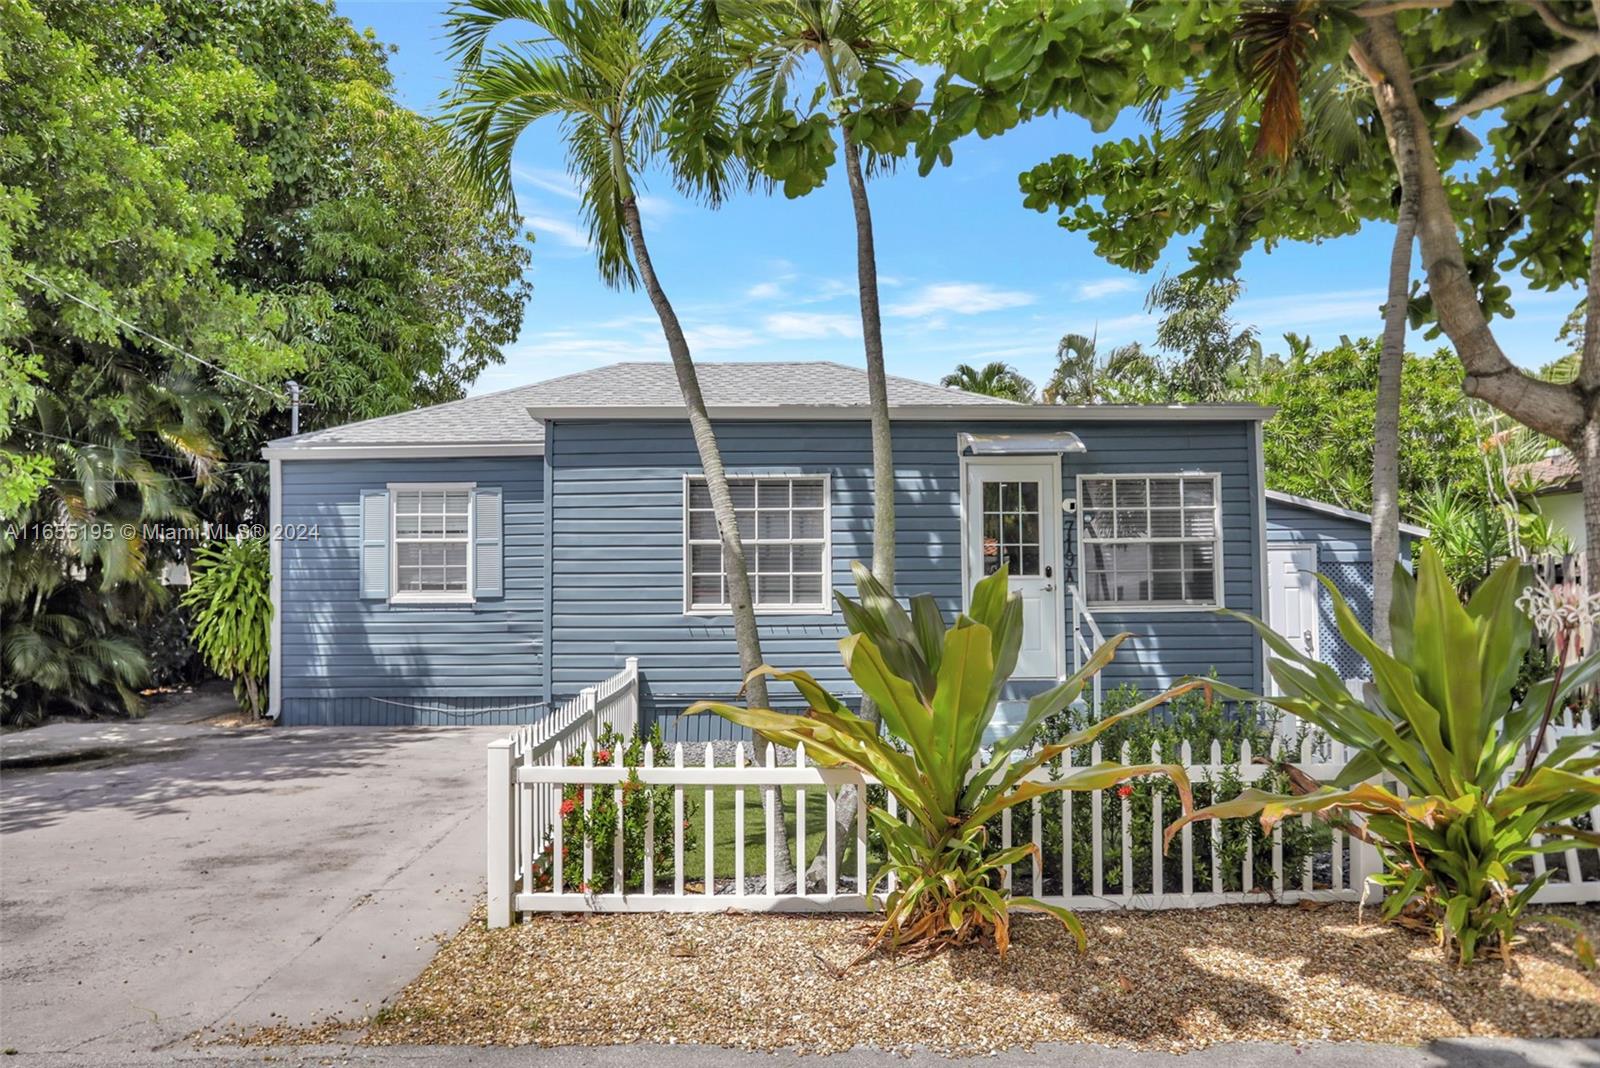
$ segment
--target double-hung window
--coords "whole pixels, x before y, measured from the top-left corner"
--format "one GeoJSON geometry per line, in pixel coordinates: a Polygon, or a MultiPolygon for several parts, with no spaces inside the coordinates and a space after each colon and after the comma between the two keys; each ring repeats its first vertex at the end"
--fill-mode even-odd
{"type": "Polygon", "coordinates": [[[1080,485],[1084,582],[1087,601],[1096,606],[1167,607],[1216,607],[1221,605],[1220,571],[1222,552],[1218,476],[1209,473],[1177,476],[1081,476],[1080,485]]]}
{"type": "MultiPolygon", "coordinates": [[[[775,612],[829,612],[831,588],[828,553],[829,507],[829,478],[825,475],[731,476],[728,481],[757,611],[775,612]]],[[[685,481],[684,606],[691,612],[719,612],[731,610],[722,546],[707,485],[703,476],[688,476],[685,481]]]]}
{"type": "Polygon", "coordinates": [[[471,600],[471,486],[401,487],[392,489],[394,570],[393,601],[436,601],[471,600]]]}

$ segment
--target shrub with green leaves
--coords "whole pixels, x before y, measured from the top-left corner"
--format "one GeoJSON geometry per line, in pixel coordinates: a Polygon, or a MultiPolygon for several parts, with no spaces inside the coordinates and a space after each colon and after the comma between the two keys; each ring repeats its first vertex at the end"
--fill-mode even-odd
{"type": "Polygon", "coordinates": [[[1436,551],[1423,544],[1416,577],[1397,567],[1391,615],[1392,653],[1377,644],[1327,578],[1341,636],[1371,664],[1373,678],[1364,700],[1351,693],[1336,670],[1309,657],[1261,621],[1246,616],[1277,654],[1271,668],[1281,694],[1264,699],[1218,683],[1218,692],[1241,700],[1267,700],[1360,752],[1334,783],[1297,796],[1252,789],[1174,822],[1169,837],[1186,821],[1258,815],[1266,828],[1291,815],[1326,812],[1363,818],[1356,830],[1380,849],[1387,870],[1378,880],[1389,892],[1383,910],[1389,918],[1412,906],[1434,919],[1439,942],[1469,963],[1481,947],[1508,954],[1520,916],[1552,872],[1526,879],[1519,870],[1532,856],[1597,842],[1574,821],[1600,802],[1600,732],[1566,737],[1547,748],[1543,744],[1552,714],[1570,694],[1600,678],[1600,653],[1564,666],[1568,641],[1594,614],[1595,602],[1576,587],[1531,587],[1529,569],[1512,559],[1500,565],[1463,605],[1436,551]],[[1559,644],[1555,672],[1515,694],[1536,621],[1559,644]]]}
{"type": "MultiPolygon", "coordinates": [[[[618,810],[611,787],[566,785],[559,806],[563,838],[562,888],[567,892],[594,893],[618,892],[614,884],[614,846],[618,823],[618,810]],[[583,845],[587,834],[592,860],[592,876],[585,881],[583,870],[583,845]],[[592,792],[591,804],[585,804],[585,790],[592,792]]],[[[673,787],[645,785],[632,772],[621,786],[625,890],[642,890],[646,829],[653,826],[655,879],[671,879],[674,875],[673,787]]],[[[665,749],[659,727],[652,726],[648,734],[625,738],[607,724],[595,742],[595,766],[641,767],[644,747],[648,742],[658,754],[665,749]]],[[[534,877],[539,889],[550,890],[553,884],[553,846],[548,843],[534,863],[534,877]]],[[[685,854],[694,848],[697,805],[685,790],[683,835],[685,854]]],[[[568,758],[568,766],[583,766],[583,757],[581,751],[568,758]]]]}
{"type": "Polygon", "coordinates": [[[804,742],[808,756],[822,766],[850,766],[877,779],[899,804],[899,817],[873,805],[868,810],[888,857],[867,892],[893,873],[896,884],[885,899],[885,921],[877,941],[925,954],[968,943],[992,943],[1002,955],[1009,944],[1009,910],[1026,909],[1055,915],[1084,945],[1083,927],[1069,909],[1010,892],[1001,882],[1002,869],[1037,854],[1031,842],[996,851],[990,847],[989,822],[1022,802],[1062,792],[1106,789],[1138,777],[1162,775],[1173,780],[1185,812],[1191,807],[1188,782],[1181,766],[1161,763],[1125,765],[1111,761],[1073,769],[1052,779],[1033,776],[1071,748],[1088,744],[1121,719],[1132,719],[1180,692],[1205,685],[1193,682],[1122,711],[1052,745],[1032,747],[1041,724],[1071,703],[1129,635],[1118,634],[1095,650],[1081,671],[1031,699],[1021,725],[986,748],[983,743],[1001,694],[1016,665],[1022,641],[1021,597],[1009,591],[1006,567],[976,583],[967,610],[948,625],[932,595],[915,596],[908,611],[865,567],[855,564],[859,602],[836,592],[850,633],[839,643],[844,665],[861,691],[879,709],[888,739],[803,671],[756,670],[795,685],[810,706],[801,716],[716,702],[700,702],[686,712],[712,711],[791,749],[804,742]]]}
{"type": "Polygon", "coordinates": [[[246,711],[256,716],[266,712],[266,683],[269,671],[272,609],[270,590],[270,552],[266,538],[217,541],[199,549],[191,565],[192,583],[181,599],[191,614],[191,637],[208,667],[220,676],[233,680],[236,699],[246,711]]]}
{"type": "MultiPolygon", "coordinates": [[[[1196,763],[1209,763],[1212,743],[1218,744],[1223,772],[1192,781],[1197,804],[1209,804],[1237,797],[1244,788],[1237,767],[1245,741],[1257,758],[1267,758],[1282,717],[1259,706],[1208,701],[1203,690],[1190,690],[1147,715],[1119,720],[1098,738],[1103,755],[1116,760],[1126,743],[1130,760],[1148,759],[1155,744],[1164,759],[1177,759],[1186,741],[1196,763]]],[[[1178,798],[1167,780],[1154,776],[1124,783],[1103,798],[1101,818],[1104,893],[1124,894],[1122,800],[1128,801],[1133,893],[1151,893],[1155,845],[1152,797],[1162,796],[1164,821],[1178,816],[1178,798]]],[[[1245,857],[1250,857],[1253,888],[1262,891],[1273,886],[1273,836],[1255,821],[1235,820],[1220,822],[1220,842],[1214,851],[1212,834],[1194,835],[1192,847],[1193,887],[1204,892],[1211,890],[1213,851],[1218,855],[1223,891],[1242,891],[1245,857]]],[[[1326,824],[1291,821],[1280,827],[1286,883],[1296,886],[1306,859],[1330,844],[1326,824]]],[[[1072,807],[1072,893],[1089,894],[1093,886],[1093,806],[1080,801],[1072,807]]],[[[1041,862],[1044,891],[1061,894],[1062,805],[1053,803],[1041,805],[1041,862]]],[[[1051,744],[1077,733],[1093,722],[1093,712],[1081,701],[1048,718],[1038,734],[1038,744],[1051,744]]],[[[1125,684],[1104,693],[1102,717],[1113,717],[1148,699],[1135,685],[1125,684]]],[[[1182,859],[1174,852],[1163,861],[1163,892],[1182,891],[1182,859]]],[[[1287,793],[1291,786],[1287,771],[1274,766],[1255,781],[1258,789],[1287,793]]],[[[1084,745],[1063,756],[1073,767],[1090,764],[1092,750],[1084,745]]],[[[1028,807],[1017,812],[1013,838],[1029,832],[1032,812],[1028,807]]],[[[1032,883],[1031,861],[1017,866],[1015,876],[1024,886],[1032,883]]],[[[1298,754],[1302,734],[1286,739],[1285,754],[1298,754]]],[[[993,842],[1001,841],[999,820],[989,827],[993,842]]]]}

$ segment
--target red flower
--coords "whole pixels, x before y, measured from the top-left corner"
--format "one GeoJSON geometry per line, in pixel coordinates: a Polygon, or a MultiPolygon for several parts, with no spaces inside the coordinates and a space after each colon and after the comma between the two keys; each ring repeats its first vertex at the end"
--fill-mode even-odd
{"type": "Polygon", "coordinates": [[[576,807],[575,802],[571,799],[567,799],[562,802],[560,809],[561,815],[566,816],[572,814],[576,807]]]}
{"type": "Polygon", "coordinates": [[[1133,786],[1126,784],[1122,784],[1117,791],[1120,798],[1129,798],[1133,792],[1133,786]]]}
{"type": "Polygon", "coordinates": [[[608,762],[611,758],[611,749],[601,749],[597,751],[596,756],[597,760],[603,763],[608,762]]]}
{"type": "Polygon", "coordinates": [[[587,882],[580,882],[578,889],[580,893],[588,893],[590,888],[587,882]]]}

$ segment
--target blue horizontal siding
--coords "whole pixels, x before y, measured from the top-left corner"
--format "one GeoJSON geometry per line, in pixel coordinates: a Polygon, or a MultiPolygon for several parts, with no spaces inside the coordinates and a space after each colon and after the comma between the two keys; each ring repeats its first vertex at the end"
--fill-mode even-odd
{"type": "Polygon", "coordinates": [[[507,707],[538,704],[544,697],[545,512],[543,464],[539,457],[419,460],[287,461],[282,464],[282,523],[316,525],[318,538],[282,543],[282,716],[285,722],[332,723],[384,723],[522,722],[535,717],[536,709],[504,711],[507,707]],[[358,597],[360,491],[383,488],[393,482],[469,482],[503,491],[505,596],[462,606],[394,605],[358,597]]]}
{"type": "MultiPolygon", "coordinates": [[[[625,656],[638,655],[652,691],[652,707],[664,716],[698,698],[730,695],[738,689],[739,665],[729,618],[685,614],[682,609],[682,476],[701,469],[685,422],[561,422],[546,438],[552,480],[551,607],[551,689],[558,695],[571,693],[619,669],[625,656]]],[[[1077,475],[1203,471],[1221,474],[1224,598],[1228,606],[1259,612],[1259,499],[1250,423],[1095,423],[1073,426],[1089,451],[1063,458],[1064,497],[1075,498],[1077,475]]],[[[831,477],[831,567],[833,588],[854,593],[849,563],[871,558],[872,477],[870,440],[866,423],[723,422],[715,428],[729,473],[828,473],[831,477]]],[[[961,604],[960,468],[955,434],[970,427],[955,423],[899,423],[895,428],[897,587],[905,593],[932,593],[948,616],[961,604]]],[[[1107,683],[1160,687],[1185,674],[1215,672],[1240,686],[1259,686],[1261,655],[1248,627],[1207,612],[1106,612],[1096,613],[1106,634],[1125,629],[1133,633],[1106,674],[1107,683]]],[[[805,668],[844,693],[853,693],[838,658],[837,641],[845,632],[839,615],[764,615],[759,616],[764,657],[776,666],[805,668]]],[[[1039,430],[1041,426],[984,425],[984,432],[1039,430]]]]}
{"type": "MultiPolygon", "coordinates": [[[[1316,545],[1319,571],[1335,583],[1363,627],[1370,631],[1373,625],[1373,566],[1370,522],[1337,515],[1283,501],[1267,500],[1266,527],[1268,545],[1296,543],[1316,545]]],[[[1341,670],[1348,677],[1371,677],[1364,661],[1339,634],[1332,595],[1318,583],[1319,660],[1341,670]]],[[[1416,538],[1402,532],[1400,539],[1400,559],[1408,564],[1416,538]]]]}

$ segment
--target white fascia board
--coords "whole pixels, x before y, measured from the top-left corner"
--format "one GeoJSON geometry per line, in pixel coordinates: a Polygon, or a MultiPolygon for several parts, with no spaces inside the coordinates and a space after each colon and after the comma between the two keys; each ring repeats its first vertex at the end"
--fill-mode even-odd
{"type": "MultiPolygon", "coordinates": [[[[1369,525],[1373,522],[1370,514],[1348,509],[1325,502],[1286,493],[1281,491],[1267,490],[1265,495],[1268,500],[1299,507],[1356,521],[1369,525]]],[[[1426,538],[1429,533],[1427,529],[1410,523],[1400,522],[1397,528],[1402,532],[1417,538],[1426,538]]]]}
{"type": "Polygon", "coordinates": [[[435,459],[439,458],[541,456],[545,453],[543,443],[475,443],[469,444],[330,445],[265,446],[262,451],[263,458],[271,460],[435,459]]]}
{"type": "MultiPolygon", "coordinates": [[[[974,422],[1041,421],[1063,423],[1110,421],[1164,422],[1266,420],[1275,413],[1275,408],[1252,405],[1191,406],[1187,405],[998,405],[953,404],[945,405],[903,405],[891,407],[891,419],[905,421],[963,421],[974,422]]],[[[758,406],[713,406],[708,409],[710,418],[728,420],[814,420],[867,421],[871,415],[865,406],[811,405],[762,405],[758,406]]],[[[581,405],[577,406],[529,406],[530,416],[540,420],[673,420],[687,417],[679,406],[581,405]]]]}

